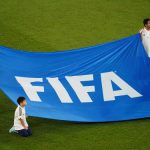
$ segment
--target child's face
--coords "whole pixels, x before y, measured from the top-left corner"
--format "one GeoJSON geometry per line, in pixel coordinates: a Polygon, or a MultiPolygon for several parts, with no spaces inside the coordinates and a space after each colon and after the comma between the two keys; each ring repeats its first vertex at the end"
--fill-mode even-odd
{"type": "Polygon", "coordinates": [[[150,21],[148,21],[148,23],[146,25],[147,28],[150,28],[150,21]]]}
{"type": "Polygon", "coordinates": [[[27,103],[25,99],[24,101],[19,104],[23,107],[24,107],[28,104],[27,103]]]}

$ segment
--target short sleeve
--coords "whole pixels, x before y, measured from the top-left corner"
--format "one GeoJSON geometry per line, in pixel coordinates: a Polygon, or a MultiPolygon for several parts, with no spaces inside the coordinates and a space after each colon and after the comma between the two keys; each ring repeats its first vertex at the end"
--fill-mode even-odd
{"type": "Polygon", "coordinates": [[[22,114],[22,110],[23,109],[19,108],[18,119],[23,119],[22,114]]]}
{"type": "Polygon", "coordinates": [[[143,31],[143,30],[142,28],[139,32],[141,35],[143,31]]]}

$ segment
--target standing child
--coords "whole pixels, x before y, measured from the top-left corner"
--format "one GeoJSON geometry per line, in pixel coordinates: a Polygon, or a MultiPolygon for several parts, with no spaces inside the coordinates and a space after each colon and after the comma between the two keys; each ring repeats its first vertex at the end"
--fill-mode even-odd
{"type": "Polygon", "coordinates": [[[142,38],[142,42],[146,51],[148,55],[149,58],[150,56],[150,19],[146,18],[148,19],[144,19],[143,24],[144,24],[144,28],[140,30],[141,38],[142,38]]]}
{"type": "MultiPolygon", "coordinates": [[[[24,97],[19,97],[17,100],[18,106],[15,111],[14,120],[14,124],[13,128],[14,128],[15,132],[17,132],[20,136],[27,137],[32,135],[32,132],[28,125],[28,124],[26,120],[26,116],[25,107],[27,105],[26,100],[24,97]]],[[[12,130],[12,129],[10,129],[10,133],[12,130]]]]}

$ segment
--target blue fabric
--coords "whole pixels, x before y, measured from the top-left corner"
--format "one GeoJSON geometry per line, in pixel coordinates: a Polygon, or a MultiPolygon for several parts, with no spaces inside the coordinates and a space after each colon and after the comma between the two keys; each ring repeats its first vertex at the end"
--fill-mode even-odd
{"type": "MultiPolygon", "coordinates": [[[[116,41],[85,48],[75,50],[56,52],[47,52],[49,53],[41,52],[30,52],[20,51],[4,47],[0,47],[0,89],[17,105],[16,99],[20,96],[26,97],[28,105],[27,104],[26,110],[28,115],[53,119],[84,122],[95,122],[116,121],[150,117],[150,60],[145,51],[141,42],[140,35],[138,34],[116,41]],[[113,72],[124,81],[130,85],[135,90],[143,96],[131,98],[129,95],[115,96],[115,100],[104,101],[101,77],[101,73],[106,73],[108,72],[113,72]],[[76,93],[68,82],[65,77],[69,76],[92,75],[94,80],[81,82],[83,87],[90,86],[95,86],[95,92],[88,92],[89,96],[92,100],[92,102],[81,102],[76,93]],[[44,92],[37,92],[42,102],[31,101],[28,96],[20,84],[19,84],[14,76],[34,78],[42,78],[44,82],[35,82],[31,84],[34,86],[40,86],[44,87],[44,92]],[[58,77],[64,88],[65,88],[72,100],[72,103],[62,103],[56,92],[46,79],[48,77],[53,78],[58,77]]],[[[113,91],[118,90],[121,88],[112,81],[113,91]]]]}

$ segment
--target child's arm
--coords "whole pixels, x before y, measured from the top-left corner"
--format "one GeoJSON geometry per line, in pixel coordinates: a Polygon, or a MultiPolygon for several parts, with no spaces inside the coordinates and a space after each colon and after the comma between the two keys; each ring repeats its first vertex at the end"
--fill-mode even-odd
{"type": "Polygon", "coordinates": [[[24,123],[23,119],[20,118],[19,120],[20,120],[22,126],[26,129],[28,129],[28,127],[24,125],[26,124],[24,123]]]}
{"type": "Polygon", "coordinates": [[[142,28],[139,32],[140,33],[141,41],[142,39],[142,34],[143,30],[142,28]]]}
{"type": "Polygon", "coordinates": [[[19,109],[19,114],[18,118],[21,124],[24,128],[24,129],[28,129],[27,125],[26,127],[24,121],[22,117],[22,111],[20,107],[19,109]]]}

